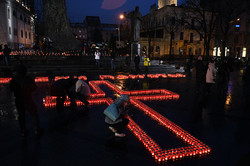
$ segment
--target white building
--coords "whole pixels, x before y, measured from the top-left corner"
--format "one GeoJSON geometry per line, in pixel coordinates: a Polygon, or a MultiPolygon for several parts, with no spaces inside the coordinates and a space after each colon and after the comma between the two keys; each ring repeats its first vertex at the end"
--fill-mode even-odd
{"type": "Polygon", "coordinates": [[[160,9],[168,5],[173,5],[177,6],[177,0],[158,0],[158,9],[160,9]]]}
{"type": "Polygon", "coordinates": [[[28,5],[24,1],[20,0],[0,0],[0,43],[1,45],[8,44],[9,47],[13,49],[26,48],[30,48],[33,46],[34,40],[34,21],[33,16],[28,5]]]}

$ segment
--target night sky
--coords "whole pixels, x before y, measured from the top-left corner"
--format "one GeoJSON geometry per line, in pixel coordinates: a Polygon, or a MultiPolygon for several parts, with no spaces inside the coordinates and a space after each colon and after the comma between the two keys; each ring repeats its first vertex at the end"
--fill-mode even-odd
{"type": "MultiPolygon", "coordinates": [[[[69,18],[71,22],[83,22],[85,16],[98,16],[101,18],[101,22],[104,23],[118,23],[118,16],[126,11],[127,13],[135,9],[136,6],[139,6],[139,11],[140,11],[142,15],[146,15],[149,11],[151,4],[152,6],[155,2],[157,5],[158,1],[159,0],[66,0],[67,6],[68,18],[69,18]]],[[[178,0],[178,5],[180,4],[181,0],[178,0]]]]}

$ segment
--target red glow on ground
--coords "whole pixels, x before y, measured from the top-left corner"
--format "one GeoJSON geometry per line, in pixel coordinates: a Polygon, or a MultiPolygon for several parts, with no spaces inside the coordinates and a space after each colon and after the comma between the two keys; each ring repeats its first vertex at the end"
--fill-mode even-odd
{"type": "MultiPolygon", "coordinates": [[[[188,146],[170,149],[164,149],[159,146],[153,139],[134,122],[132,118],[128,116],[129,121],[128,129],[133,133],[149,152],[156,161],[161,163],[170,160],[174,160],[183,158],[191,156],[200,156],[203,154],[208,154],[211,150],[208,146],[203,143],[184,130],[179,126],[175,124],[157,112],[140,101],[141,100],[145,101],[152,100],[175,100],[179,99],[179,95],[170,91],[165,89],[143,90],[124,91],[120,89],[116,86],[110,82],[106,80],[100,80],[96,81],[90,81],[89,84],[95,92],[91,94],[91,99],[88,100],[91,106],[92,105],[106,104],[108,105],[113,102],[111,98],[105,98],[105,93],[98,87],[102,84],[107,86],[114,91],[120,95],[125,94],[129,95],[131,104],[139,110],[144,112],[146,116],[149,116],[152,120],[156,121],[161,125],[165,127],[170,130],[173,134],[181,140],[185,142],[188,146]]],[[[44,104],[46,108],[55,107],[56,103],[56,97],[49,96],[44,99],[44,104]]],[[[69,106],[70,102],[68,98],[65,102],[65,106],[69,106]]],[[[84,104],[77,100],[77,105],[82,105],[84,104]]],[[[174,77],[177,75],[172,75],[170,76],[174,77]]]]}

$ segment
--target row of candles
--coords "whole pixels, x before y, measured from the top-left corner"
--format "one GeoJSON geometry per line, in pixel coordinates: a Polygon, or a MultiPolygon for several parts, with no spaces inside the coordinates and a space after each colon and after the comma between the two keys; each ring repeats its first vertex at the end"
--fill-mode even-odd
{"type": "MultiPolygon", "coordinates": [[[[124,91],[118,88],[113,84],[106,80],[102,80],[98,81],[90,81],[90,85],[95,93],[91,94],[92,98],[88,100],[91,105],[102,104],[110,104],[114,101],[110,98],[102,98],[96,99],[97,95],[96,96],[93,94],[101,94],[105,96],[105,94],[99,87],[99,85],[103,84],[107,86],[119,94],[123,94],[134,95],[130,97],[130,101],[133,106],[142,111],[148,116],[160,124],[168,129],[183,141],[189,145],[185,147],[176,148],[164,150],[149,136],[128,116],[130,121],[128,127],[129,130],[133,133],[149,152],[156,161],[160,163],[165,162],[169,160],[173,160],[180,159],[186,157],[192,156],[196,156],[210,153],[211,149],[206,145],[191,135],[180,127],[169,120],[151,108],[139,101],[140,100],[163,100],[178,99],[179,95],[165,89],[161,90],[148,90],[128,91],[124,91]],[[149,95],[151,91],[153,95],[149,95]],[[143,96],[137,96],[138,94],[143,96]]],[[[45,99],[44,102],[45,107],[55,107],[56,97],[46,97],[46,101],[45,99]]],[[[68,97],[64,105],[66,106],[70,105],[70,101],[68,97]]],[[[78,106],[83,105],[80,101],[76,101],[78,106]]]]}
{"type": "MultiPolygon", "coordinates": [[[[36,77],[35,80],[36,83],[47,82],[49,82],[49,78],[47,77],[36,77]]],[[[10,83],[10,82],[12,78],[0,78],[0,84],[5,84],[10,83]]],[[[62,79],[67,79],[71,77],[69,76],[55,76],[54,80],[56,81],[62,79]]],[[[75,76],[72,78],[76,78],[81,79],[86,81],[87,79],[87,77],[85,76],[75,76]]]]}
{"type": "MultiPolygon", "coordinates": [[[[181,78],[186,77],[185,75],[178,73],[176,74],[147,74],[148,78],[158,78],[160,77],[165,78],[169,77],[170,78],[181,78]]],[[[146,76],[144,75],[127,75],[129,76],[123,75],[118,75],[117,74],[116,79],[138,79],[138,78],[142,79],[146,76]]],[[[40,82],[49,82],[49,78],[47,77],[36,77],[35,80],[35,82],[39,83],[40,82]]],[[[108,79],[114,80],[115,78],[115,76],[109,75],[101,75],[99,76],[101,80],[108,79]]],[[[0,84],[2,84],[9,83],[12,78],[0,78],[0,84]]],[[[60,79],[67,79],[71,77],[69,76],[55,76],[55,78],[54,80],[56,81],[60,79]]],[[[82,79],[83,80],[87,80],[87,77],[85,76],[74,76],[74,78],[82,79]]]]}
{"type": "MultiPolygon", "coordinates": [[[[45,52],[41,51],[29,50],[18,50],[20,51],[13,50],[15,51],[11,51],[10,55],[17,56],[17,55],[22,56],[73,56],[71,55],[75,56],[79,56],[83,54],[80,52],[45,52]]],[[[3,55],[3,52],[0,52],[0,55],[3,55]]]]}
{"type": "MultiPolygon", "coordinates": [[[[135,75],[131,75],[132,74],[128,75],[117,75],[116,77],[112,75],[101,75],[98,77],[102,80],[107,79],[115,80],[116,79],[141,79],[145,78],[146,75],[145,74],[139,75],[141,74],[135,75]]],[[[161,78],[159,77],[166,78],[185,78],[186,76],[186,75],[179,73],[175,73],[177,74],[149,74],[148,73],[147,78],[161,78]]]]}
{"type": "Polygon", "coordinates": [[[142,111],[147,115],[165,127],[169,129],[178,137],[185,142],[189,144],[189,146],[165,150],[161,149],[158,144],[157,144],[149,137],[148,137],[146,133],[140,129],[141,128],[130,119],[129,128],[135,135],[143,144],[148,150],[157,162],[164,162],[168,160],[174,160],[180,158],[191,156],[195,156],[210,153],[211,149],[206,145],[191,135],[180,127],[169,120],[165,117],[155,111],[138,100],[134,98],[137,98],[135,97],[131,97],[130,102],[137,108],[142,111]]]}

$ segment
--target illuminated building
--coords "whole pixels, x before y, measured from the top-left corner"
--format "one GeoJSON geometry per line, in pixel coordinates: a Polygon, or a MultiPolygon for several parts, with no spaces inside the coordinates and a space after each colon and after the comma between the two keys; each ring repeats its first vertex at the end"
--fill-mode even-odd
{"type": "Polygon", "coordinates": [[[23,48],[31,48],[33,43],[34,43],[34,21],[30,6],[27,2],[28,1],[18,0],[1,0],[0,3],[0,21],[1,19],[0,26],[0,44],[5,45],[3,44],[8,44],[10,48],[14,49],[23,48]]]}
{"type": "MultiPolygon", "coordinates": [[[[163,57],[170,54],[175,56],[184,57],[191,55],[202,55],[204,51],[204,39],[202,35],[197,32],[199,24],[194,18],[187,18],[187,15],[192,15],[191,10],[189,14],[187,14],[183,6],[174,6],[177,4],[168,5],[167,1],[161,1],[159,0],[158,3],[162,2],[162,5],[158,4],[159,7],[157,9],[156,5],[152,5],[149,13],[142,18],[140,33],[140,38],[139,42],[141,45],[141,51],[147,53],[152,58],[158,58],[163,57]],[[161,6],[164,4],[166,6],[161,6]]],[[[211,48],[213,47],[213,41],[211,41],[211,48]]],[[[211,49],[210,53],[212,56],[212,49],[211,49]]],[[[206,14],[210,14],[207,11],[206,14]]]]}

